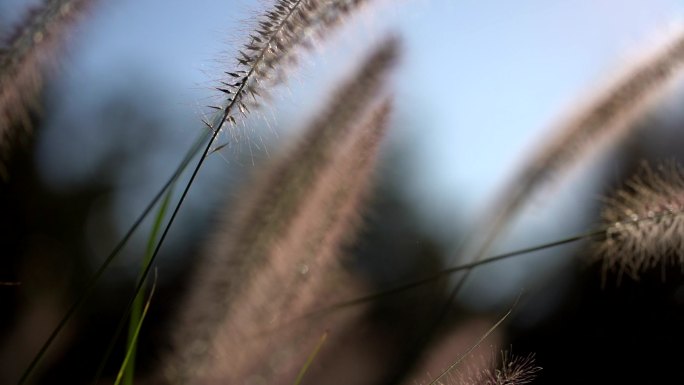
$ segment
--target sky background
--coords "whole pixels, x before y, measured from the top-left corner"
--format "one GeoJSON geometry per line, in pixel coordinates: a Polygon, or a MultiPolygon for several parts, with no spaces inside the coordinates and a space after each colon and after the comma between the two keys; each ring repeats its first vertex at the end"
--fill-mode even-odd
{"type": "MultiPolygon", "coordinates": [[[[474,222],[553,125],[579,101],[648,42],[664,34],[668,27],[684,17],[684,3],[672,0],[485,1],[428,0],[383,1],[309,55],[258,116],[245,123],[251,136],[211,157],[183,213],[187,220],[206,218],[226,190],[259,162],[251,154],[267,147],[273,151],[312,116],[322,99],[349,73],[362,54],[389,32],[404,38],[404,56],[394,79],[397,108],[386,151],[400,154],[398,163],[381,167],[381,172],[396,180],[424,226],[449,249],[461,243],[452,230],[474,222]]],[[[116,192],[92,212],[93,232],[103,209],[117,213],[118,230],[122,234],[175,167],[201,127],[202,108],[216,97],[215,87],[222,71],[232,68],[232,54],[245,39],[250,21],[262,3],[243,0],[126,0],[100,3],[76,30],[59,77],[50,89],[47,123],[38,138],[37,162],[44,181],[57,191],[69,191],[98,176],[98,170],[111,161],[112,146],[129,145],[132,156],[116,168],[116,192]],[[122,128],[110,103],[114,94],[139,119],[122,128]],[[158,127],[153,138],[146,135],[150,126],[158,127]]],[[[586,174],[554,186],[527,208],[499,249],[528,245],[583,231],[588,225],[585,213],[575,207],[597,196],[586,174]]],[[[482,282],[497,281],[504,292],[516,294],[520,283],[542,266],[562,263],[545,259],[523,265],[503,264],[483,272],[482,282]]],[[[6,31],[31,1],[5,0],[0,5],[6,31]]],[[[490,284],[476,285],[472,289],[485,294],[490,284]]],[[[169,241],[182,243],[182,231],[169,241]]],[[[93,242],[93,254],[106,254],[93,242]]],[[[136,243],[144,244],[144,234],[136,243]]]]}

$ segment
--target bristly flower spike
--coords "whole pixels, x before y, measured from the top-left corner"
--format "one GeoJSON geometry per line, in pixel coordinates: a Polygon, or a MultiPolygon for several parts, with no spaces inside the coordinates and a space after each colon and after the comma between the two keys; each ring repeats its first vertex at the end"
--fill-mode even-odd
{"type": "Polygon", "coordinates": [[[677,24],[664,40],[650,49],[648,53],[626,70],[601,92],[597,93],[586,105],[560,124],[551,140],[544,144],[506,188],[489,216],[485,218],[466,254],[473,256],[472,260],[478,260],[482,258],[498,236],[535,191],[548,181],[549,175],[569,169],[601,148],[616,142],[626,135],[634,124],[659,98],[675,80],[681,79],[684,69],[684,26],[677,24]]]}
{"type": "Polygon", "coordinates": [[[252,110],[260,106],[260,99],[268,98],[268,89],[284,80],[289,67],[297,62],[298,54],[304,49],[310,47],[312,39],[321,39],[335,27],[341,20],[360,8],[371,0],[277,0],[270,11],[266,12],[257,22],[257,28],[250,36],[247,43],[237,53],[235,69],[225,72],[228,79],[221,82],[222,86],[215,88],[227,96],[225,103],[210,124],[216,132],[222,130],[227,122],[234,127],[239,116],[245,119],[252,110]]]}
{"type": "Polygon", "coordinates": [[[684,170],[674,162],[660,165],[655,171],[645,162],[639,171],[628,181],[623,189],[617,191],[614,196],[608,199],[602,213],[602,217],[606,224],[606,233],[604,238],[596,244],[596,252],[594,257],[602,261],[604,269],[604,280],[607,273],[611,271],[617,271],[619,275],[626,274],[634,279],[639,279],[639,274],[660,264],[664,265],[678,263],[684,266],[684,170]]]}
{"type": "MultiPolygon", "coordinates": [[[[314,17],[320,8],[324,6],[324,2],[319,0],[277,0],[271,10],[265,13],[257,23],[258,27],[250,36],[249,40],[238,53],[236,60],[236,68],[232,71],[225,72],[229,79],[221,82],[222,86],[215,89],[227,95],[226,104],[218,114],[212,123],[212,127],[218,132],[226,122],[233,123],[236,119],[236,108],[242,117],[246,117],[247,108],[245,95],[265,94],[263,88],[285,69],[280,69],[280,64],[285,63],[288,56],[295,55],[300,41],[304,39],[310,29],[315,28],[314,17]],[[301,15],[308,15],[304,19],[301,15]]],[[[257,106],[258,102],[255,97],[248,102],[257,106]]]]}

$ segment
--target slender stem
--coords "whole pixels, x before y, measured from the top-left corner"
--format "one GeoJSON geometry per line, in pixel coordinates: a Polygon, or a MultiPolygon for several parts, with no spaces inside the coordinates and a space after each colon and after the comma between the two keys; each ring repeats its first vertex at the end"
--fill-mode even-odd
{"type": "MultiPolygon", "coordinates": [[[[155,280],[153,284],[149,295],[141,310],[141,314],[134,327],[131,337],[132,342],[128,347],[123,361],[116,378],[114,385],[119,385],[123,379],[125,382],[124,376],[128,368],[133,369],[132,363],[135,359],[135,352],[140,331],[149,309],[156,287],[157,278],[155,273],[155,280]]],[[[132,381],[132,370],[131,371],[131,383],[132,381]]]]}
{"type": "Polygon", "coordinates": [[[327,330],[320,338],[318,343],[311,354],[310,354],[305,363],[298,374],[295,380],[294,385],[300,385],[302,382],[306,373],[314,360],[319,353],[323,345],[326,341],[328,334],[327,330]]]}
{"type": "MultiPolygon", "coordinates": [[[[134,382],[136,351],[137,351],[137,334],[139,331],[143,310],[145,303],[145,299],[142,292],[136,296],[129,322],[129,332],[127,342],[127,347],[129,355],[123,368],[124,373],[123,382],[124,385],[132,385],[134,382]]],[[[153,225],[149,235],[144,259],[141,265],[141,270],[140,275],[145,266],[149,265],[151,256],[154,250],[155,244],[174,191],[175,182],[167,191],[155,217],[153,225]]]]}
{"type": "Polygon", "coordinates": [[[433,282],[438,279],[442,278],[461,271],[474,269],[479,266],[486,265],[499,261],[558,246],[598,236],[604,234],[606,230],[597,230],[592,232],[577,235],[563,239],[531,247],[508,252],[477,261],[447,268],[428,276],[385,290],[332,305],[326,308],[307,315],[310,316],[343,308],[361,304],[394,294],[402,292],[433,282]]]}
{"type": "Polygon", "coordinates": [[[26,384],[30,376],[33,371],[44,356],[51,345],[68,322],[90,294],[101,277],[112,262],[156,204],[171,184],[177,179],[188,164],[204,140],[204,135],[203,133],[193,145],[179,166],[142,212],[136,219],[132,225],[103,262],[95,273],[86,284],[82,291],[83,292],[70,307],[57,325],[51,333],[22,375],[18,383],[20,385],[26,384]]]}
{"type": "Polygon", "coordinates": [[[143,288],[150,271],[158,255],[162,245],[189,191],[215,140],[220,130],[213,130],[211,138],[205,147],[199,160],[193,171],[189,180],[185,187],[181,196],[173,211],[171,216],[164,229],[160,238],[148,263],[143,270],[136,286],[133,296],[129,299],[124,312],[119,322],[116,330],[110,341],[109,347],[97,371],[94,382],[97,383],[99,377],[112,350],[113,343],[121,332],[132,310],[135,300],[143,288]]]}

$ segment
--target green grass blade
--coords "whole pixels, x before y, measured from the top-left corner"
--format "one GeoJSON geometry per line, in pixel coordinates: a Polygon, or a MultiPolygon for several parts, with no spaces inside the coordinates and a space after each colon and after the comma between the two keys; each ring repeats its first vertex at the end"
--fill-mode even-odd
{"type": "MultiPolygon", "coordinates": [[[[124,372],[123,385],[134,385],[135,358],[137,349],[137,335],[143,311],[144,299],[142,291],[136,296],[131,313],[129,321],[129,327],[127,341],[126,345],[128,354],[131,358],[127,360],[127,364],[123,366],[124,372]]],[[[138,278],[142,277],[142,273],[151,262],[151,258],[154,251],[157,239],[173,193],[175,184],[172,184],[168,190],[158,210],[148,239],[145,255],[138,278]]]]}
{"type": "MultiPolygon", "coordinates": [[[[135,300],[142,290],[147,277],[166,237],[188,193],[198,174],[200,169],[220,132],[218,129],[213,131],[191,174],[189,179],[186,183],[182,193],[172,212],[168,221],[164,228],[148,263],[142,271],[141,276],[134,290],[133,296],[128,302],[123,313],[116,329],[110,340],[109,347],[105,353],[100,366],[96,372],[94,383],[98,383],[100,377],[105,365],[108,360],[114,345],[116,341],[122,332],[130,315],[135,300]]],[[[198,144],[203,144],[201,140],[198,144]]]]}
{"type": "Polygon", "coordinates": [[[179,177],[189,164],[201,147],[205,139],[204,133],[198,137],[198,138],[173,174],[133,223],[126,233],[113,249],[94,274],[90,278],[82,291],[82,293],[71,305],[65,313],[27,367],[24,371],[18,383],[20,385],[26,384],[33,372],[47,352],[50,347],[67,324],[71,318],[90,295],[104,273],[126,244],[136,230],[166,191],[179,177]]]}
{"type": "Polygon", "coordinates": [[[321,337],[318,343],[311,354],[310,354],[295,380],[294,385],[300,385],[303,380],[304,376],[308,370],[311,364],[318,354],[326,340],[328,335],[327,330],[321,337]]]}
{"type": "Polygon", "coordinates": [[[106,352],[96,373],[94,383],[97,384],[105,365],[108,360],[114,345],[116,341],[122,332],[131,313],[133,304],[136,298],[141,292],[152,265],[154,262],[169,231],[198,173],[220,131],[216,130],[212,134],[197,163],[193,170],[188,182],[187,181],[182,193],[172,212],[169,220],[164,228],[147,265],[141,272],[141,276],[134,290],[133,296],[128,302],[123,313],[116,329],[110,340],[109,347],[106,352]]]}
{"type": "Polygon", "coordinates": [[[125,373],[132,371],[133,366],[131,365],[135,356],[135,349],[137,345],[137,341],[142,325],[147,314],[156,288],[156,283],[157,279],[155,273],[155,279],[148,297],[141,311],[141,313],[133,331],[130,343],[127,348],[126,354],[116,378],[114,385],[120,385],[125,373]]]}

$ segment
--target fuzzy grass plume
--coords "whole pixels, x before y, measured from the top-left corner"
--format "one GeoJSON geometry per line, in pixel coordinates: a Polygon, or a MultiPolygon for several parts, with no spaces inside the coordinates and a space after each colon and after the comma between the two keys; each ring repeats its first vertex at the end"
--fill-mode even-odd
{"type": "Polygon", "coordinates": [[[44,1],[43,5],[30,12],[11,35],[0,46],[0,177],[6,172],[3,159],[7,158],[11,141],[21,140],[21,131],[27,132],[31,126],[30,110],[38,108],[36,99],[43,84],[43,76],[45,64],[55,64],[57,48],[65,37],[70,27],[92,1],[88,0],[56,0],[52,1],[44,1]]]}
{"type": "MultiPolygon", "coordinates": [[[[538,151],[505,188],[498,201],[494,202],[490,211],[471,233],[465,246],[460,254],[470,262],[476,262],[485,258],[492,245],[500,234],[537,189],[549,180],[549,176],[569,168],[585,158],[597,149],[616,142],[627,133],[637,119],[655,103],[663,92],[675,80],[681,77],[684,66],[684,26],[678,25],[666,41],[648,50],[639,61],[626,70],[610,85],[590,99],[578,112],[567,119],[557,128],[553,138],[540,146],[538,151]]],[[[440,323],[447,311],[447,306],[451,303],[470,275],[473,270],[467,269],[451,293],[442,312],[435,323],[440,323]]]]}
{"type": "Polygon", "coordinates": [[[626,274],[634,279],[638,279],[639,274],[660,264],[666,265],[678,263],[684,267],[684,170],[673,161],[653,169],[645,162],[638,172],[619,190],[610,198],[606,199],[606,203],[602,212],[602,218],[607,227],[604,239],[596,244],[595,257],[603,263],[604,275],[611,271],[617,271],[619,275],[626,274]]]}
{"type": "MultiPolygon", "coordinates": [[[[314,275],[314,280],[322,278],[330,257],[334,254],[349,227],[343,223],[353,221],[355,204],[366,178],[357,176],[364,170],[357,168],[365,162],[369,165],[381,131],[388,109],[383,106],[366,125],[362,120],[382,92],[384,80],[397,54],[397,41],[392,39],[382,43],[366,61],[361,68],[332,98],[327,108],[309,127],[299,145],[286,157],[277,162],[246,192],[251,199],[236,212],[227,212],[230,222],[218,228],[207,259],[199,268],[194,285],[185,303],[175,337],[175,351],[166,363],[166,377],[174,383],[225,381],[242,379],[265,362],[258,360],[247,342],[257,344],[257,336],[271,327],[284,310],[298,309],[292,302],[308,303],[310,299],[290,298],[305,290],[296,287],[310,278],[301,275],[314,275]],[[374,122],[377,128],[365,133],[354,130],[356,126],[367,127],[374,122]],[[356,151],[350,155],[344,151],[356,151]],[[356,138],[365,138],[359,143],[356,138]]],[[[277,333],[280,341],[283,333],[277,333]]]]}
{"type": "MultiPolygon", "coordinates": [[[[267,98],[271,87],[285,79],[288,71],[297,61],[302,50],[311,46],[313,42],[322,39],[344,19],[356,11],[371,0],[277,0],[271,8],[258,19],[256,28],[237,55],[235,69],[225,72],[226,76],[216,89],[227,96],[223,106],[209,106],[217,112],[212,122],[204,121],[205,125],[214,132],[221,131],[227,122],[231,127],[236,127],[240,119],[247,117],[250,111],[259,107],[262,99],[267,98]]],[[[234,140],[239,134],[237,130],[230,130],[234,140]]]]}
{"type": "Polygon", "coordinates": [[[673,81],[681,77],[684,66],[684,26],[678,26],[668,38],[656,47],[649,47],[647,54],[622,73],[613,83],[595,96],[581,108],[557,127],[553,138],[541,146],[537,152],[507,187],[499,202],[494,205],[493,214],[485,221],[485,225],[475,238],[480,240],[471,255],[476,260],[481,259],[488,250],[490,245],[530,196],[536,190],[548,180],[549,176],[571,167],[601,146],[617,142],[658,99],[673,81]]]}
{"type": "Polygon", "coordinates": [[[238,53],[235,70],[224,72],[227,76],[216,89],[226,95],[226,105],[212,107],[218,111],[213,121],[204,123],[213,131],[220,131],[226,122],[234,126],[237,124],[236,115],[246,117],[250,110],[259,105],[259,100],[266,92],[265,84],[281,80],[287,68],[288,60],[293,61],[306,36],[317,26],[319,13],[325,2],[317,0],[277,0],[270,9],[259,18],[257,28],[249,37],[248,41],[238,53]]]}

